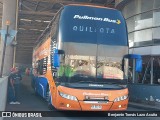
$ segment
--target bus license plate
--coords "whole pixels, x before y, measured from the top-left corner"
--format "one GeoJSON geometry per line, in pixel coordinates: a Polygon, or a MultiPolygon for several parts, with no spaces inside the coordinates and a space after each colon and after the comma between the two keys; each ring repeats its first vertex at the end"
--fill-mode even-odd
{"type": "Polygon", "coordinates": [[[102,109],[102,106],[100,105],[91,105],[91,109],[102,109]]]}

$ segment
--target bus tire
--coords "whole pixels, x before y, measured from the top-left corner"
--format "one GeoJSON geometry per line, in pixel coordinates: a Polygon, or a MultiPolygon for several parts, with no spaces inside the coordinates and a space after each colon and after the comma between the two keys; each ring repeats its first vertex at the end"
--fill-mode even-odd
{"type": "Polygon", "coordinates": [[[56,110],[54,106],[52,104],[51,98],[51,94],[49,88],[49,86],[47,86],[47,87],[46,100],[48,104],[48,109],[51,110],[56,110]]]}
{"type": "Polygon", "coordinates": [[[53,109],[54,111],[54,106],[53,108],[52,104],[48,104],[48,109],[52,111],[53,109]]]}
{"type": "Polygon", "coordinates": [[[57,111],[57,109],[52,105],[51,100],[51,95],[50,98],[48,102],[48,109],[52,111],[57,111]]]}

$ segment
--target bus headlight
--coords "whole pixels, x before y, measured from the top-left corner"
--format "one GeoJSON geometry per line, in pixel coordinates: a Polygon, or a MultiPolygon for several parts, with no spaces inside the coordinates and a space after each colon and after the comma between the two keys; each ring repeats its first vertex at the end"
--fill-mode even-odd
{"type": "Polygon", "coordinates": [[[114,102],[116,102],[124,100],[128,98],[128,95],[124,95],[124,96],[119,97],[114,100],[114,102]]]}
{"type": "Polygon", "coordinates": [[[60,92],[59,91],[59,95],[64,98],[67,99],[71,100],[78,101],[76,97],[71,95],[60,92]]]}

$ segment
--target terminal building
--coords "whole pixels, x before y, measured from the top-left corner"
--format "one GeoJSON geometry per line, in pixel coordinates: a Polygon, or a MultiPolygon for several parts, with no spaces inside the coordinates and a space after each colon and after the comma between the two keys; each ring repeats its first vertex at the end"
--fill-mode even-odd
{"type": "Polygon", "coordinates": [[[159,101],[159,92],[158,92],[160,88],[159,86],[160,82],[160,1],[158,0],[115,0],[116,3],[115,7],[120,10],[123,14],[126,20],[128,31],[128,36],[130,51],[129,49],[130,54],[138,54],[142,55],[143,61],[143,68],[142,72],[137,75],[136,84],[134,84],[130,85],[130,91],[131,99],[135,101],[155,101],[159,101]]]}
{"type": "Polygon", "coordinates": [[[154,84],[158,84],[160,81],[158,81],[160,78],[160,61],[159,57],[160,53],[160,33],[159,35],[160,29],[160,4],[159,0],[148,0],[146,3],[146,0],[124,0],[119,1],[117,0],[116,7],[117,8],[122,11],[123,14],[126,20],[127,25],[128,29],[128,36],[130,51],[131,54],[139,54],[143,56],[143,71],[140,79],[139,83],[154,84]]]}

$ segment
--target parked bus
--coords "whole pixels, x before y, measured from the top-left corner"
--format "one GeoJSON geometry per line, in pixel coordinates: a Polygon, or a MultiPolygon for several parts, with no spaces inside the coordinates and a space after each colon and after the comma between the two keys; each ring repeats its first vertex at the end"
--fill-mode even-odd
{"type": "Polygon", "coordinates": [[[42,34],[39,39],[39,43],[37,45],[34,49],[33,54],[33,67],[35,71],[34,76],[32,81],[32,85],[36,93],[45,98],[48,102],[49,107],[52,106],[59,110],[66,110],[89,111],[113,111],[126,110],[128,105],[128,90],[127,86],[128,72],[128,59],[123,57],[128,53],[128,42],[126,25],[125,20],[122,15],[118,10],[109,8],[103,7],[84,5],[67,5],[62,8],[55,16],[44,32],[42,34]]]}

